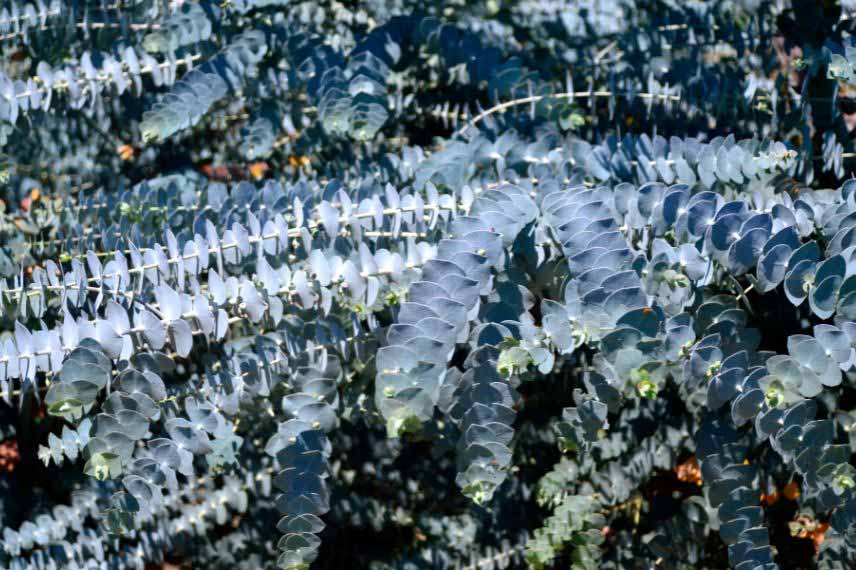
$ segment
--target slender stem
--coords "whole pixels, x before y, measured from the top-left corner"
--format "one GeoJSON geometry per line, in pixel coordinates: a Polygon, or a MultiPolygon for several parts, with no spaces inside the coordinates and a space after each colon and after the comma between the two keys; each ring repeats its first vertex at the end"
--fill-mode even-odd
{"type": "MultiPolygon", "coordinates": [[[[545,99],[577,99],[618,96],[623,94],[610,91],[578,91],[576,92],[567,92],[545,95],[534,95],[498,104],[480,113],[453,134],[452,139],[460,136],[470,128],[480,122],[491,114],[519,105],[536,103],[545,99]]],[[[645,99],[654,99],[674,101],[681,101],[680,95],[657,94],[642,92],[640,93],[631,93],[637,97],[645,99]]],[[[625,94],[632,94],[628,92],[625,94]]]]}

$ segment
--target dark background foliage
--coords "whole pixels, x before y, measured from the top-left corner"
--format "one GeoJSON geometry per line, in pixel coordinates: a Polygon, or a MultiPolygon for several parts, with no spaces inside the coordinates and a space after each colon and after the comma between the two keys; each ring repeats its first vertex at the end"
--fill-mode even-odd
{"type": "Polygon", "coordinates": [[[303,2],[284,0],[11,0],[0,3],[0,501],[0,568],[549,569],[850,569],[856,567],[856,465],[851,447],[856,425],[856,157],[852,142],[856,117],[856,3],[849,0],[596,0],[303,2]]]}

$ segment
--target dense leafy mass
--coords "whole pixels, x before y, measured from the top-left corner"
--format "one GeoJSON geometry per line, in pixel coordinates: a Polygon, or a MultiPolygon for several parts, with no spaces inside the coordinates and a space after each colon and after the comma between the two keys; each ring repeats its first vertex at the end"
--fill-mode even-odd
{"type": "Polygon", "coordinates": [[[852,136],[856,117],[856,4],[850,0],[523,0],[512,2],[209,0],[7,0],[0,10],[0,170],[0,567],[12,569],[214,568],[363,569],[849,569],[856,568],[856,185],[852,136]]]}

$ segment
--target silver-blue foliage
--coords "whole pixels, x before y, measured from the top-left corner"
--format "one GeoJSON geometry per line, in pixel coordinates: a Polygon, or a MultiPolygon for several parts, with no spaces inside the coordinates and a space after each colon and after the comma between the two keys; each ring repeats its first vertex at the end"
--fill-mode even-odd
{"type": "Polygon", "coordinates": [[[851,2],[638,0],[485,2],[199,2],[13,0],[0,9],[0,433],[0,567],[15,569],[154,568],[171,562],[211,568],[528,569],[853,568],[856,563],[856,411],[856,190],[850,92],[856,83],[851,2]]]}

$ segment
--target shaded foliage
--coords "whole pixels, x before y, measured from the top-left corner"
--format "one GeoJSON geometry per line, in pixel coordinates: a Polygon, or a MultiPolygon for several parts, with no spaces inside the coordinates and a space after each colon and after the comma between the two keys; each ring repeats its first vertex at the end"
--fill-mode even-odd
{"type": "Polygon", "coordinates": [[[685,3],[668,0],[449,2],[120,1],[15,1],[0,8],[0,198],[0,566],[11,568],[345,568],[388,569],[853,568],[856,563],[856,180],[852,176],[856,48],[852,2],[733,0],[685,3]]]}

